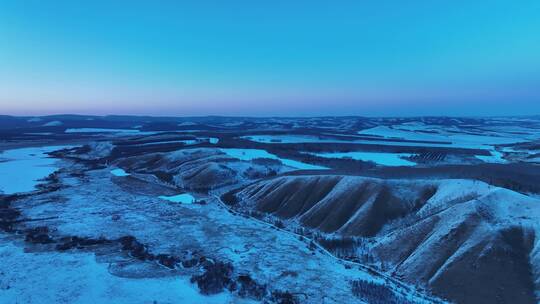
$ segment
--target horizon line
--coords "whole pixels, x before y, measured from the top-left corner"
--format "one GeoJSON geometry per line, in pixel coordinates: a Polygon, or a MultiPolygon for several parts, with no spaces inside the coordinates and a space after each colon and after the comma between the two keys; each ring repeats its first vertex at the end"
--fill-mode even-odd
{"type": "Polygon", "coordinates": [[[107,114],[103,115],[97,114],[58,113],[57,114],[35,115],[24,115],[0,114],[0,117],[5,116],[18,118],[37,117],[42,118],[60,116],[101,117],[99,118],[114,117],[137,117],[160,118],[167,118],[176,119],[180,118],[184,119],[191,118],[269,118],[344,118],[348,117],[353,118],[432,118],[444,118],[497,118],[539,117],[540,113],[534,114],[521,114],[499,115],[417,115],[407,115],[409,114],[395,116],[377,115],[321,115],[295,115],[291,116],[277,115],[208,115],[189,115],[185,116],[179,115],[178,116],[162,115],[122,114],[107,114]]]}

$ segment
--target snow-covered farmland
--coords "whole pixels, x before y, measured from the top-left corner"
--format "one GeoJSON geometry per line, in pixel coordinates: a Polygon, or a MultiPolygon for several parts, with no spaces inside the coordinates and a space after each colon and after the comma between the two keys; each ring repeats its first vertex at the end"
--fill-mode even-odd
{"type": "MultiPolygon", "coordinates": [[[[510,144],[525,141],[521,138],[517,137],[495,136],[491,136],[475,134],[471,134],[464,132],[457,133],[445,131],[441,132],[427,133],[410,130],[406,130],[385,126],[378,126],[376,127],[360,131],[358,134],[363,135],[377,136],[386,139],[392,139],[418,141],[449,142],[452,147],[460,148],[485,149],[493,145],[510,144]]],[[[433,145],[439,145],[441,144],[435,143],[433,145]]]]}
{"type": "Polygon", "coordinates": [[[320,170],[329,169],[324,167],[315,165],[308,164],[293,160],[281,158],[264,150],[258,149],[248,149],[224,148],[219,150],[231,157],[236,158],[240,160],[248,161],[259,158],[264,158],[275,159],[280,161],[286,166],[298,169],[305,170],[320,170]]]}
{"type": "Polygon", "coordinates": [[[241,138],[256,142],[265,143],[346,143],[351,141],[320,137],[316,136],[306,135],[251,135],[247,136],[242,136],[241,138]]]}
{"type": "Polygon", "coordinates": [[[189,278],[180,276],[144,277],[124,277],[111,274],[108,263],[98,262],[93,253],[84,252],[80,253],[60,253],[52,251],[40,252],[26,252],[20,247],[0,235],[1,242],[0,253],[0,303],[30,303],[35,304],[68,303],[88,304],[103,303],[116,303],[121,304],[142,303],[215,304],[238,303],[255,303],[252,301],[235,298],[226,292],[211,296],[205,296],[199,293],[196,285],[190,283],[189,278]]]}
{"type": "Polygon", "coordinates": [[[309,153],[318,156],[328,158],[349,158],[357,160],[367,161],[371,161],[377,164],[385,166],[414,166],[417,164],[404,158],[412,156],[414,154],[404,153],[393,153],[371,152],[336,152],[334,153],[309,153]]]}
{"type": "Polygon", "coordinates": [[[38,147],[14,149],[5,151],[0,154],[0,193],[9,194],[24,192],[28,192],[34,190],[38,180],[46,177],[58,169],[55,165],[56,159],[49,157],[46,153],[66,148],[66,146],[49,146],[47,147],[38,147]]]}
{"type": "Polygon", "coordinates": [[[102,128],[69,128],[65,130],[65,133],[96,133],[107,134],[117,136],[126,135],[152,135],[160,132],[148,131],[141,131],[137,129],[122,129],[102,128]]]}

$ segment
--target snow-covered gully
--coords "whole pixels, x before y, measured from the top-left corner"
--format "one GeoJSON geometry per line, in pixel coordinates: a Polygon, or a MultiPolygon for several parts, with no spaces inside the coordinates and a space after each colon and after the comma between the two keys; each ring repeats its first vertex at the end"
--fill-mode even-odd
{"type": "MultiPolygon", "coordinates": [[[[241,216],[259,224],[269,227],[278,231],[297,238],[303,241],[310,246],[315,246],[319,251],[335,260],[338,263],[351,266],[356,266],[361,270],[369,273],[377,277],[383,278],[387,283],[391,283],[400,288],[409,292],[414,291],[415,287],[402,282],[385,274],[370,266],[357,262],[341,258],[332,253],[321,245],[315,240],[304,235],[293,232],[283,228],[278,227],[273,224],[259,219],[248,214],[245,214],[235,210],[223,202],[220,196],[214,194],[212,195],[219,205],[233,215],[241,216]]],[[[446,301],[436,297],[426,295],[427,291],[422,289],[417,289],[417,295],[419,298],[431,303],[446,303],[446,301]]]]}

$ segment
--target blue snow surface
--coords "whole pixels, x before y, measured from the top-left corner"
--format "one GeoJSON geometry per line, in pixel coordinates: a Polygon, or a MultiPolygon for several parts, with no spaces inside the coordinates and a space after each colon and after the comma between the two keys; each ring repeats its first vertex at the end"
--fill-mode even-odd
{"type": "Polygon", "coordinates": [[[0,154],[0,193],[6,194],[10,194],[33,191],[39,180],[46,177],[58,169],[54,164],[58,160],[48,157],[46,153],[72,147],[70,146],[47,146],[45,147],[37,147],[13,149],[4,151],[0,154]]]}
{"type": "Polygon", "coordinates": [[[198,290],[197,285],[190,282],[189,277],[177,276],[129,278],[112,275],[108,268],[108,263],[98,263],[93,253],[84,252],[68,254],[60,254],[53,252],[24,252],[22,248],[11,243],[0,245],[0,256],[8,258],[9,263],[16,263],[16,269],[26,270],[25,273],[11,273],[6,277],[14,279],[8,281],[10,288],[3,288],[0,294],[0,303],[28,303],[39,304],[62,303],[92,304],[105,303],[125,304],[138,303],[210,304],[241,303],[245,304],[256,302],[247,300],[238,302],[230,293],[224,292],[209,296],[201,294],[198,290]],[[29,293],[29,287],[34,291],[29,293]]]}
{"type": "Polygon", "coordinates": [[[114,169],[109,172],[115,176],[122,177],[129,176],[130,174],[126,172],[122,169],[118,168],[119,169],[114,169]]]}
{"type": "Polygon", "coordinates": [[[195,198],[191,195],[187,193],[185,193],[181,194],[172,196],[159,196],[158,198],[165,200],[166,200],[177,203],[187,204],[191,204],[195,202],[195,198]]]}
{"type": "Polygon", "coordinates": [[[283,165],[298,169],[307,170],[324,170],[329,168],[320,166],[308,164],[293,160],[281,158],[264,150],[260,149],[246,149],[229,148],[225,149],[219,149],[224,153],[231,157],[246,161],[250,161],[254,159],[261,158],[266,158],[279,160],[283,165]]]}
{"type": "MultiPolygon", "coordinates": [[[[357,133],[364,135],[376,136],[387,139],[400,139],[424,141],[446,141],[451,143],[449,147],[454,148],[476,149],[487,150],[490,152],[490,156],[476,155],[477,158],[485,162],[494,163],[505,163],[502,153],[496,150],[496,145],[513,144],[529,140],[527,135],[520,136],[514,135],[502,135],[498,136],[488,135],[483,135],[464,133],[456,133],[439,131],[435,133],[420,133],[405,129],[397,129],[384,126],[380,126],[364,130],[357,133]]],[[[434,148],[440,144],[433,144],[434,148]]]]}
{"type": "Polygon", "coordinates": [[[393,153],[371,152],[345,152],[343,153],[309,153],[314,155],[326,158],[349,158],[357,160],[366,161],[371,161],[377,164],[387,166],[414,166],[417,164],[402,157],[409,157],[413,155],[408,153],[393,153]]]}
{"type": "MultiPolygon", "coordinates": [[[[241,138],[256,142],[271,144],[274,143],[351,143],[373,145],[428,147],[460,148],[486,150],[490,152],[490,156],[477,155],[476,157],[484,162],[497,163],[504,163],[503,154],[495,149],[495,145],[513,144],[529,140],[527,136],[523,137],[503,135],[498,136],[488,135],[469,134],[464,131],[458,132],[449,132],[445,130],[431,131],[430,133],[416,132],[423,129],[419,127],[403,126],[398,126],[394,128],[386,126],[379,126],[361,131],[357,133],[363,138],[343,140],[309,135],[256,135],[242,136],[241,138]],[[365,139],[366,135],[373,139],[365,139]]],[[[348,135],[348,137],[356,137],[353,135],[348,135]]],[[[336,133],[335,136],[343,136],[336,133]]]]}

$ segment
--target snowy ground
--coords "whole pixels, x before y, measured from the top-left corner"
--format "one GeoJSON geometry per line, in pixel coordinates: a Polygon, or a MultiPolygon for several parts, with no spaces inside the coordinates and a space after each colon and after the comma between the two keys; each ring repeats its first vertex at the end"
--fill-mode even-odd
{"type": "MultiPolygon", "coordinates": [[[[25,251],[21,245],[0,234],[0,260],[0,303],[33,303],[37,304],[62,303],[92,304],[97,303],[149,303],[172,303],[193,304],[252,303],[253,301],[238,299],[224,293],[212,296],[204,296],[199,293],[197,287],[189,282],[189,278],[181,276],[165,276],[153,278],[137,278],[123,277],[111,274],[109,267],[110,263],[98,262],[94,253],[87,252],[61,253],[53,251],[39,252],[25,251]]],[[[121,263],[118,259],[113,263],[121,263]]],[[[99,259],[108,259],[103,256],[99,259]]]]}
{"type": "Polygon", "coordinates": [[[0,193],[8,194],[12,194],[20,192],[28,192],[34,190],[38,180],[46,177],[58,169],[55,165],[56,159],[50,157],[45,153],[66,148],[66,146],[49,146],[38,148],[25,148],[9,150],[0,153],[0,193]]]}
{"type": "Polygon", "coordinates": [[[335,152],[337,153],[309,153],[318,156],[328,158],[348,158],[360,160],[365,161],[371,161],[381,165],[388,166],[413,166],[417,164],[403,158],[412,156],[414,154],[404,153],[393,153],[371,152],[345,152],[341,153],[335,152]]]}
{"type": "Polygon", "coordinates": [[[109,172],[115,176],[122,177],[129,176],[130,174],[126,172],[122,169],[121,169],[117,168],[119,169],[114,169],[109,172]]]}
{"type": "Polygon", "coordinates": [[[241,138],[257,142],[264,143],[346,143],[352,141],[334,139],[317,137],[318,136],[300,135],[251,135],[249,136],[242,136],[241,138]]]}
{"type": "Polygon", "coordinates": [[[160,132],[147,132],[141,131],[137,129],[119,129],[99,128],[69,128],[65,130],[65,133],[102,133],[109,134],[117,136],[128,135],[151,135],[159,133],[160,132]]]}
{"type": "Polygon", "coordinates": [[[275,159],[279,160],[286,166],[298,169],[309,170],[320,170],[329,169],[324,167],[308,164],[293,160],[281,158],[264,150],[256,149],[238,149],[228,148],[219,150],[221,151],[229,156],[242,160],[248,161],[259,158],[264,158],[275,159]]]}
{"type": "MultiPolygon", "coordinates": [[[[235,291],[224,291],[213,296],[203,296],[189,278],[203,272],[202,264],[192,267],[177,266],[169,268],[152,260],[140,260],[117,244],[120,238],[132,235],[151,254],[177,257],[183,261],[193,256],[232,264],[235,276],[248,275],[270,291],[286,291],[294,294],[301,303],[363,303],[362,299],[352,296],[351,281],[364,280],[385,286],[401,303],[407,300],[422,303],[437,301],[398,280],[416,283],[417,274],[427,271],[425,266],[439,252],[443,267],[434,276],[439,279],[446,270],[464,261],[447,257],[444,247],[451,246],[458,226],[477,225],[467,217],[472,214],[482,220],[466,245],[504,228],[533,227],[537,235],[538,193],[529,195],[518,178],[509,181],[507,186],[498,174],[492,182],[488,171],[484,180],[500,188],[469,180],[444,180],[438,183],[437,192],[418,212],[418,216],[429,215],[438,228],[425,228],[428,238],[419,242],[420,254],[410,254],[406,248],[419,233],[409,220],[418,220],[414,216],[394,219],[381,232],[393,236],[370,241],[366,248],[384,248],[373,257],[402,253],[410,262],[406,263],[379,260],[369,264],[381,271],[400,267],[411,272],[381,274],[362,265],[338,259],[319,247],[310,245],[311,235],[299,236],[288,226],[283,230],[272,218],[229,210],[219,199],[220,195],[237,187],[282,176],[325,175],[338,175],[343,171],[354,176],[355,161],[297,156],[291,147],[325,158],[349,158],[375,162],[381,166],[366,168],[358,166],[359,174],[422,170],[427,174],[396,194],[405,198],[416,182],[430,182],[430,165],[451,164],[466,172],[471,164],[479,168],[505,168],[521,161],[524,169],[534,171],[534,162],[540,162],[539,150],[540,124],[533,120],[492,119],[484,121],[439,118],[436,123],[428,123],[433,118],[411,119],[344,119],[324,118],[284,119],[275,118],[240,122],[226,119],[212,123],[173,123],[180,126],[201,125],[196,134],[189,130],[151,131],[151,122],[141,121],[131,124],[92,125],[102,128],[80,128],[64,130],[62,121],[30,120],[37,128],[24,128],[24,133],[4,136],[0,142],[4,150],[0,156],[0,203],[11,201],[5,194],[32,192],[12,202],[12,207],[22,213],[13,224],[15,231],[0,232],[0,303],[254,303],[235,291]],[[61,138],[60,144],[89,144],[71,155],[81,160],[49,158],[44,154],[60,147],[26,148],[55,141],[61,138]],[[61,252],[55,247],[63,237],[74,237],[110,240],[114,245],[74,248],[61,252]],[[27,240],[30,230],[44,227],[55,242],[36,246],[27,240]],[[190,148],[182,145],[159,145],[179,142],[178,132],[190,136],[180,141],[190,148]],[[463,149],[487,150],[492,155],[476,155],[463,149]],[[383,168],[383,166],[413,166],[417,163],[422,168],[383,168]],[[51,193],[37,183],[50,183],[51,193]],[[296,129],[293,135],[286,135],[287,128],[296,129]],[[56,176],[40,181],[58,169],[56,176]],[[500,163],[496,165],[485,165],[480,162],[500,163]],[[12,151],[8,147],[26,147],[12,151]],[[136,124],[137,128],[121,129],[136,124]],[[283,146],[283,154],[277,152],[283,146]]],[[[287,200],[296,192],[315,197],[319,189],[304,190],[301,184],[295,184],[279,199],[287,200]]],[[[538,272],[538,243],[535,238],[534,251],[524,259],[532,264],[535,278],[538,272]]],[[[0,227],[9,227],[1,216],[13,210],[0,208],[0,227]]],[[[67,126],[85,126],[80,122],[74,124],[65,122],[67,126]]],[[[388,185],[394,183],[383,176],[388,185]]],[[[347,196],[347,202],[356,198],[347,196]]]]}
{"type": "Polygon", "coordinates": [[[195,202],[195,198],[190,194],[186,193],[182,194],[181,194],[170,196],[159,196],[158,198],[172,202],[180,203],[185,204],[191,204],[195,202]]]}
{"type": "Polygon", "coordinates": [[[399,125],[390,127],[386,126],[379,126],[357,132],[361,135],[368,135],[388,139],[423,141],[432,141],[436,143],[427,146],[439,147],[443,146],[457,148],[488,150],[492,154],[489,156],[476,155],[476,157],[484,162],[499,163],[504,163],[503,154],[495,148],[496,145],[503,145],[514,144],[527,141],[538,137],[540,135],[532,136],[528,135],[518,136],[514,134],[489,132],[485,132],[487,135],[469,132],[455,128],[441,128],[416,124],[414,127],[410,125],[399,125]],[[450,142],[450,145],[441,144],[435,142],[450,142]]]}
{"type": "MultiPolygon", "coordinates": [[[[321,251],[310,249],[307,243],[294,235],[280,231],[267,224],[249,220],[239,215],[231,214],[210,196],[205,197],[207,204],[180,204],[161,199],[155,194],[172,195],[173,190],[129,176],[114,176],[109,168],[89,171],[69,162],[64,162],[57,178],[64,187],[54,192],[37,194],[14,202],[14,206],[21,209],[25,218],[44,219],[25,223],[25,230],[46,225],[54,237],[71,236],[114,239],[130,234],[147,246],[152,253],[182,256],[191,251],[221,261],[230,261],[238,274],[248,274],[255,280],[276,290],[289,291],[300,296],[302,303],[343,303],[362,302],[351,295],[350,281],[360,279],[375,282],[394,290],[397,296],[421,302],[428,301],[416,296],[413,289],[405,289],[386,279],[366,272],[355,266],[349,267],[321,251]]],[[[224,303],[242,303],[248,301],[226,291],[212,297],[204,297],[197,292],[197,287],[187,281],[194,269],[165,269],[152,262],[138,262],[112,249],[101,249],[96,252],[72,250],[60,253],[49,249],[45,250],[26,245],[19,239],[2,235],[0,256],[4,262],[0,266],[2,293],[2,299],[19,303],[84,303],[110,301],[117,303],[224,303]]]]}
{"type": "MultiPolygon", "coordinates": [[[[310,143],[344,143],[370,145],[421,147],[469,149],[484,150],[488,151],[491,155],[476,155],[476,159],[489,163],[506,163],[507,161],[504,157],[504,149],[497,146],[540,140],[540,129],[517,126],[499,126],[481,125],[469,126],[465,125],[457,126],[450,126],[432,125],[419,122],[409,122],[394,125],[381,125],[359,131],[356,135],[348,134],[346,139],[341,139],[344,135],[335,133],[324,133],[320,136],[308,135],[247,135],[240,138],[260,143],[271,144],[310,143]],[[350,139],[355,137],[359,139],[350,139]]],[[[374,161],[380,164],[388,163],[390,158],[397,159],[391,156],[374,156],[364,155],[364,159],[374,161]],[[379,162],[383,158],[388,160],[379,162]]]]}

